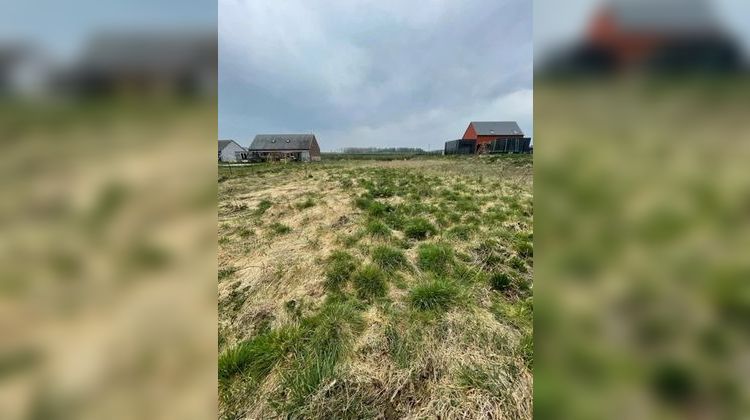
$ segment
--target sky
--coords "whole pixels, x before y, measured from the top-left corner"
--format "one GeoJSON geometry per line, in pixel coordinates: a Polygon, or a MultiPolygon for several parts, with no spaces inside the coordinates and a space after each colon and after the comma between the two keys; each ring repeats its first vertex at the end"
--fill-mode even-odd
{"type": "Polygon", "coordinates": [[[23,42],[42,49],[53,58],[65,61],[76,59],[93,35],[109,31],[124,32],[145,30],[154,32],[176,30],[212,31],[216,26],[217,18],[217,8],[214,0],[71,0],[64,1],[54,0],[31,0],[15,1],[5,0],[0,15],[0,44],[7,42],[23,42]]]}
{"type": "Polygon", "coordinates": [[[461,137],[470,121],[515,120],[527,134],[533,135],[533,85],[532,6],[530,0],[427,0],[418,2],[398,0],[333,1],[329,0],[219,0],[219,138],[233,139],[246,147],[258,133],[315,133],[323,151],[332,151],[347,147],[416,147],[442,149],[444,141],[461,137]]]}

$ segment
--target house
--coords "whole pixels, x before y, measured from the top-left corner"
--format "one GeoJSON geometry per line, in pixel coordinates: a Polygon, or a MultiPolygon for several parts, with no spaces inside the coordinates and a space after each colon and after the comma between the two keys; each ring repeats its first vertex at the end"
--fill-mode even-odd
{"type": "Polygon", "coordinates": [[[549,63],[553,71],[560,73],[586,72],[605,73],[629,71],[635,69],[655,71],[731,72],[742,69],[743,59],[739,47],[723,28],[713,11],[709,2],[705,0],[607,0],[594,14],[585,32],[583,40],[576,46],[549,63]]]}
{"type": "Polygon", "coordinates": [[[469,124],[462,138],[464,143],[473,141],[475,145],[474,153],[482,154],[487,153],[500,153],[504,152],[525,153],[529,152],[529,147],[530,139],[526,137],[518,125],[515,121],[472,121],[469,124]]]}
{"type": "Polygon", "coordinates": [[[218,158],[219,162],[235,162],[241,160],[241,153],[247,153],[245,149],[233,140],[218,140],[218,158]]]}
{"type": "Polygon", "coordinates": [[[320,147],[314,134],[260,134],[255,136],[248,150],[253,157],[257,156],[265,160],[280,160],[285,159],[299,161],[321,161],[320,147]]]}
{"type": "Polygon", "coordinates": [[[476,140],[468,140],[458,139],[456,140],[452,140],[445,143],[444,151],[444,155],[461,154],[474,154],[476,151],[476,140]]]}
{"type": "Polygon", "coordinates": [[[216,91],[217,65],[217,42],[215,33],[184,30],[149,33],[129,32],[117,32],[100,34],[92,38],[81,56],[74,65],[58,76],[57,84],[61,90],[74,94],[87,95],[110,95],[115,94],[161,96],[194,96],[213,95],[216,91]]]}
{"type": "Polygon", "coordinates": [[[0,43],[0,97],[37,97],[46,95],[50,91],[53,74],[53,69],[49,57],[40,50],[32,45],[21,43],[0,43]]]}

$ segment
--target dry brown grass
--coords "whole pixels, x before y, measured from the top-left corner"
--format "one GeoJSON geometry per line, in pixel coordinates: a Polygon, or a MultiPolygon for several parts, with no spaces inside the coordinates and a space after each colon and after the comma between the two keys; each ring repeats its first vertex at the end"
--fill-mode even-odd
{"type": "MultiPolygon", "coordinates": [[[[315,338],[318,316],[339,301],[361,316],[361,328],[351,328],[352,341],[342,338],[323,344],[318,357],[326,357],[326,345],[336,350],[335,366],[297,400],[285,392],[282,378],[290,377],[291,355],[284,357],[260,383],[249,383],[240,377],[221,390],[221,415],[226,418],[263,418],[292,415],[307,418],[531,418],[531,381],[528,355],[520,351],[522,337],[531,335],[529,313],[522,328],[495,309],[501,304],[512,309],[531,299],[531,295],[509,297],[490,290],[487,265],[476,251],[480,243],[503,232],[497,247],[508,258],[516,255],[512,244],[517,236],[531,234],[531,216],[512,212],[512,202],[530,213],[531,185],[530,159],[468,160],[437,159],[420,161],[350,162],[302,166],[266,165],[241,169],[219,184],[219,267],[237,267],[236,272],[219,281],[219,324],[224,337],[220,351],[266,331],[293,326],[315,338]],[[362,266],[372,263],[371,253],[379,244],[402,250],[409,265],[384,271],[388,286],[386,296],[359,300],[351,280],[335,291],[325,287],[326,260],[334,251],[345,250],[362,266]],[[419,243],[445,243],[453,249],[457,258],[440,273],[454,283],[459,295],[449,308],[425,311],[412,307],[409,300],[410,290],[433,276],[416,265],[419,243]],[[438,228],[434,236],[423,240],[408,240],[393,215],[426,218],[438,228]],[[377,218],[354,204],[354,199],[369,193],[377,190],[374,201],[392,206],[377,218]],[[392,229],[388,237],[362,233],[370,220],[380,220],[392,229]],[[447,235],[448,228],[472,223],[476,233],[463,241],[447,235]],[[491,219],[486,210],[497,205],[512,213],[506,220],[491,219]],[[292,228],[284,235],[273,234],[268,225],[279,222],[292,228]],[[264,199],[273,203],[261,216],[254,211],[264,199]],[[478,207],[478,214],[453,209],[463,200],[465,208],[478,207]],[[444,214],[457,210],[461,220],[447,221],[444,214]],[[239,235],[242,230],[252,230],[255,235],[239,235]],[[341,186],[344,179],[352,180],[352,186],[341,186]],[[313,205],[297,205],[308,198],[313,205]]],[[[531,281],[534,265],[526,259],[527,272],[515,274],[531,281]]],[[[491,270],[513,270],[502,263],[491,270]]],[[[307,340],[298,351],[311,351],[307,340]]]]}

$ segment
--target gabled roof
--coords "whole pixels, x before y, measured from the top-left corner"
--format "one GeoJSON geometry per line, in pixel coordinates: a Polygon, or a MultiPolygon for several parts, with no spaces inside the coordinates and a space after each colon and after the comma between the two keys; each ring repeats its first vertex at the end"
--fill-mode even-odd
{"type": "Polygon", "coordinates": [[[245,149],[233,140],[218,140],[218,150],[221,151],[225,148],[230,144],[233,143],[237,146],[244,150],[245,149]]]}
{"type": "Polygon", "coordinates": [[[80,70],[90,72],[104,72],[116,74],[133,71],[163,74],[171,74],[185,71],[192,72],[207,66],[216,66],[217,44],[216,33],[207,31],[190,32],[172,31],[146,33],[138,32],[111,32],[95,34],[87,46],[80,60],[80,70]]]}
{"type": "Polygon", "coordinates": [[[523,132],[515,121],[504,121],[482,122],[473,121],[470,123],[474,128],[477,135],[523,135],[523,132]]]}
{"type": "Polygon", "coordinates": [[[316,141],[314,134],[260,134],[255,136],[255,137],[248,150],[308,150],[312,148],[312,143],[316,141]]]}

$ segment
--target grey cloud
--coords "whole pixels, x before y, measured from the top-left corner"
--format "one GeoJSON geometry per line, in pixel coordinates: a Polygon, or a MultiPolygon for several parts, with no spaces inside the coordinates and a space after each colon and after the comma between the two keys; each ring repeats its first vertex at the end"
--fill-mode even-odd
{"type": "Polygon", "coordinates": [[[348,146],[382,146],[391,145],[424,146],[460,136],[470,119],[518,119],[523,129],[531,133],[532,46],[531,2],[527,0],[488,0],[405,2],[392,0],[351,2],[347,1],[333,2],[320,0],[272,2],[263,0],[220,0],[219,5],[220,78],[219,83],[219,136],[245,142],[257,132],[314,131],[319,134],[322,147],[327,150],[348,146]]]}

